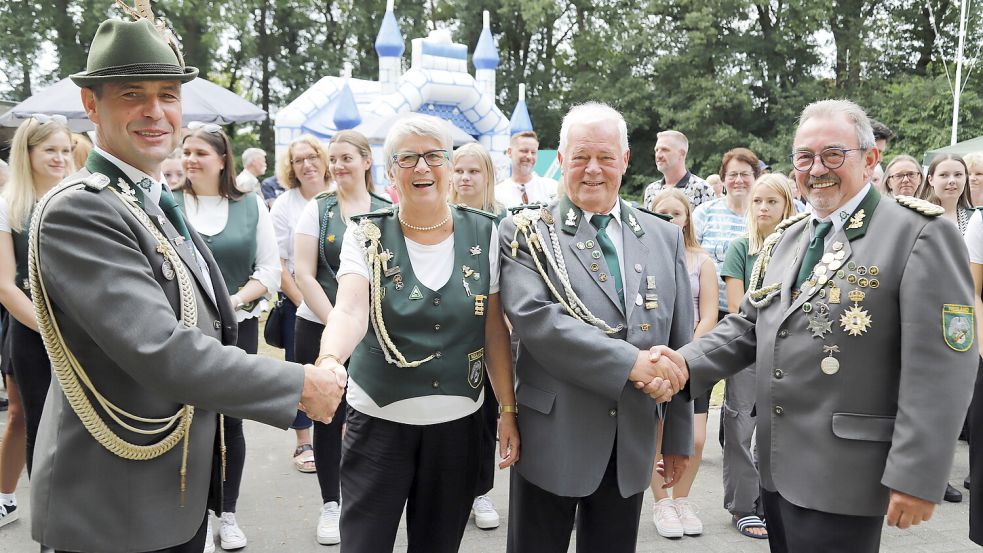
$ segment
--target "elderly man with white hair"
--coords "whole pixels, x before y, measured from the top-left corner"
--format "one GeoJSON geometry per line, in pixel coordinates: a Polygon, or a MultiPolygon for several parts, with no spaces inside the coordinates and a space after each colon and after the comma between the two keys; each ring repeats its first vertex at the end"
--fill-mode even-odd
{"type": "Polygon", "coordinates": [[[260,188],[260,183],[259,179],[267,170],[267,163],[265,151],[259,148],[252,147],[247,149],[242,153],[243,170],[236,178],[236,188],[245,193],[254,192],[259,192],[260,188]]]}
{"type": "Polygon", "coordinates": [[[656,345],[682,346],[691,340],[694,316],[682,235],[677,227],[618,198],[629,157],[626,122],[618,112],[604,104],[590,103],[573,108],[562,121],[558,154],[566,194],[548,208],[518,208],[501,224],[503,305],[520,343],[516,365],[516,397],[524,452],[511,474],[508,552],[566,553],[576,517],[578,552],[634,553],[643,495],[651,479],[660,416],[666,423],[662,441],[668,488],[679,479],[693,448],[693,404],[680,400],[663,403],[685,380],[666,359],[650,359],[649,349],[656,345]]]}

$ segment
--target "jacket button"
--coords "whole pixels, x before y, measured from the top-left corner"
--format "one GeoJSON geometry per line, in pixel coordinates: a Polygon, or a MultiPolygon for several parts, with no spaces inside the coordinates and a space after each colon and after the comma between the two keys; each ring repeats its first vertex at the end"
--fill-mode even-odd
{"type": "Polygon", "coordinates": [[[783,329],[779,331],[778,335],[779,337],[784,338],[788,336],[789,334],[788,330],[787,329],[783,329]]]}
{"type": "Polygon", "coordinates": [[[215,330],[219,330],[223,327],[222,326],[220,321],[217,320],[213,322],[213,326],[215,330]]]}
{"type": "Polygon", "coordinates": [[[438,306],[439,305],[441,301],[440,297],[435,297],[433,300],[433,304],[434,306],[438,306]]]}
{"type": "Polygon", "coordinates": [[[438,331],[441,329],[441,325],[438,323],[436,324],[434,324],[434,331],[438,331]]]}
{"type": "Polygon", "coordinates": [[[780,369],[775,369],[774,372],[774,377],[777,379],[782,379],[784,376],[784,372],[780,369]]]}
{"type": "Polygon", "coordinates": [[[442,352],[438,351],[436,353],[435,351],[434,357],[437,359],[441,359],[442,357],[442,352]]]}
{"type": "Polygon", "coordinates": [[[783,415],[784,411],[783,407],[779,405],[776,405],[773,410],[774,414],[778,416],[779,416],[783,415]]]}
{"type": "Polygon", "coordinates": [[[432,387],[435,389],[439,388],[440,385],[438,379],[437,381],[436,379],[432,381],[432,387]]]}
{"type": "Polygon", "coordinates": [[[617,409],[611,408],[608,413],[610,415],[608,416],[615,417],[617,414],[617,409]]]}

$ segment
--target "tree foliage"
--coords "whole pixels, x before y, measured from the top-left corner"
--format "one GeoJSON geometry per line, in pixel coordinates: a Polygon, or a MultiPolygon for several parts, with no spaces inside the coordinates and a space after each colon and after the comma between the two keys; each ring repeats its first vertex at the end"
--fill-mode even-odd
{"type": "MultiPolygon", "coordinates": [[[[398,0],[395,11],[408,46],[403,65],[409,64],[409,41],[436,27],[447,28],[473,52],[481,30],[483,10],[489,10],[501,60],[498,72],[499,104],[508,114],[516,102],[519,83],[526,84],[531,117],[544,147],[556,147],[562,115],[571,105],[590,100],[606,101],[621,110],[628,121],[633,155],[626,186],[630,194],[658,176],[652,154],[656,133],[673,127],[690,137],[689,164],[700,175],[716,171],[725,150],[744,145],[783,171],[797,116],[804,105],[821,97],[853,98],[899,135],[890,152],[916,154],[948,143],[959,8],[958,0],[536,0],[398,0]]],[[[203,75],[274,113],[326,75],[337,75],[347,61],[357,78],[376,79],[379,63],[373,46],[385,8],[385,0],[159,0],[153,6],[181,38],[187,63],[200,67],[203,75]]],[[[0,3],[0,33],[5,39],[0,58],[5,70],[0,93],[13,101],[84,67],[87,47],[101,19],[121,14],[111,0],[22,0],[0,3]]],[[[970,81],[963,94],[959,137],[968,139],[983,132],[983,99],[978,92],[979,73],[969,71],[970,81]]],[[[974,2],[966,42],[969,69],[983,46],[983,8],[974,2]]],[[[236,144],[274,144],[271,123],[240,126],[236,144]]]]}

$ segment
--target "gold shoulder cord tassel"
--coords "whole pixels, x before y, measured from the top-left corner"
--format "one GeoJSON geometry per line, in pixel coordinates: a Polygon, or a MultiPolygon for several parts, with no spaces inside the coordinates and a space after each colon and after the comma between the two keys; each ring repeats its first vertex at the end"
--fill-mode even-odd
{"type": "MultiPolygon", "coordinates": [[[[128,460],[148,460],[158,458],[180,442],[184,442],[180,472],[180,489],[182,504],[186,483],[190,428],[194,414],[194,406],[184,405],[172,416],[161,418],[147,418],[131,414],[115,405],[99,393],[78,360],[68,347],[57,323],[43,279],[38,266],[38,227],[47,202],[56,194],[70,187],[78,187],[79,183],[67,183],[45,195],[35,212],[31,225],[29,248],[29,276],[39,330],[50,359],[53,372],[68,402],[86,429],[95,440],[113,454],[128,460]],[[128,442],[115,433],[92,404],[90,394],[109,418],[127,430],[138,434],[155,436],[170,432],[155,444],[141,445],[128,442]],[[123,419],[146,425],[159,425],[149,429],[139,428],[123,419]]],[[[197,327],[197,308],[192,281],[185,267],[166,237],[157,230],[141,207],[133,200],[111,188],[113,192],[154,237],[158,244],[158,249],[172,265],[175,271],[181,298],[181,321],[189,327],[197,327]]]]}

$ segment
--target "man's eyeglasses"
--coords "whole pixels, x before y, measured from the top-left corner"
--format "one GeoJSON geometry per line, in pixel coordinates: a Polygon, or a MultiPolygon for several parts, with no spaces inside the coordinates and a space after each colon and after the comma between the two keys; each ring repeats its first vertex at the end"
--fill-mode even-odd
{"type": "Polygon", "coordinates": [[[392,156],[392,160],[401,168],[415,168],[422,157],[429,167],[435,167],[444,165],[449,158],[447,150],[433,150],[424,153],[402,152],[397,153],[392,156]]]}
{"type": "Polygon", "coordinates": [[[753,179],[755,173],[751,172],[729,172],[724,175],[726,180],[731,180],[731,181],[740,179],[743,180],[748,180],[753,179]]]}
{"type": "Polygon", "coordinates": [[[35,113],[30,116],[35,120],[38,121],[40,125],[46,124],[52,121],[67,126],[68,120],[64,115],[58,114],[52,115],[48,115],[40,113],[35,113]]]}
{"type": "Polygon", "coordinates": [[[817,154],[807,150],[797,151],[793,153],[790,157],[793,166],[797,171],[804,172],[809,172],[814,165],[815,159],[818,157],[823,165],[828,169],[836,169],[842,166],[845,162],[848,153],[854,151],[865,151],[865,148],[855,148],[851,149],[839,148],[826,148],[817,154]]]}
{"type": "Polygon", "coordinates": [[[312,164],[312,165],[320,161],[320,156],[316,154],[311,154],[307,156],[302,158],[296,158],[291,160],[291,164],[296,167],[301,167],[308,162],[312,164]]]}
{"type": "Polygon", "coordinates": [[[896,173],[891,175],[886,178],[896,182],[901,182],[907,180],[910,182],[920,182],[922,177],[921,172],[910,171],[912,172],[906,172],[896,173]]]}
{"type": "Polygon", "coordinates": [[[215,134],[222,132],[221,126],[213,123],[206,123],[199,121],[193,121],[187,124],[187,128],[192,131],[199,130],[210,133],[215,134]]]}

